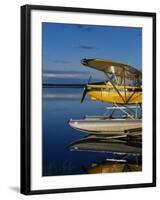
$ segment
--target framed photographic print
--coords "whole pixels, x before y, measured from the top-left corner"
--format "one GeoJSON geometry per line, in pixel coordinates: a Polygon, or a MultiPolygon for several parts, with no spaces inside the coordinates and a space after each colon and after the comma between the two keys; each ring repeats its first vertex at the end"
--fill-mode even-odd
{"type": "Polygon", "coordinates": [[[95,9],[30,5],[23,5],[21,9],[21,194],[34,194],[68,192],[114,189],[146,187],[156,186],[156,13],[126,11],[104,10],[95,9]]]}

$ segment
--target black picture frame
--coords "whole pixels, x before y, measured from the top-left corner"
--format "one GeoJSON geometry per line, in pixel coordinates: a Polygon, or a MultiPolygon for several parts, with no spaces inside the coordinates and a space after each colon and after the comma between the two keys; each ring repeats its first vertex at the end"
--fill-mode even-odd
{"type": "Polygon", "coordinates": [[[133,188],[148,187],[152,187],[156,186],[156,13],[142,12],[131,11],[111,10],[94,9],[84,8],[60,7],[51,6],[35,5],[25,5],[21,7],[21,181],[20,185],[21,189],[20,190],[22,194],[28,195],[39,194],[60,193],[71,192],[90,191],[101,190],[122,189],[133,188]],[[31,11],[33,10],[57,11],[87,13],[98,14],[122,15],[124,16],[134,16],[151,17],[153,24],[152,30],[153,36],[152,41],[153,47],[152,45],[153,51],[153,64],[152,62],[153,70],[153,91],[152,95],[153,101],[153,145],[152,154],[153,158],[152,163],[152,183],[130,184],[123,185],[103,186],[87,187],[71,188],[67,188],[43,190],[32,190],[31,187],[31,119],[32,115],[31,110],[31,57],[31,11]]]}

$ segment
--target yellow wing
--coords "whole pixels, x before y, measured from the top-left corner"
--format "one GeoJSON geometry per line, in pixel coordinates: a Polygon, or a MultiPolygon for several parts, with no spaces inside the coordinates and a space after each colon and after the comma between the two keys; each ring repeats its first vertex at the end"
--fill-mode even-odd
{"type": "Polygon", "coordinates": [[[134,68],[129,65],[109,60],[95,59],[82,59],[81,64],[82,62],[82,64],[100,71],[104,72],[107,78],[107,79],[116,85],[120,85],[137,86],[141,86],[142,84],[142,72],[134,68]]]}

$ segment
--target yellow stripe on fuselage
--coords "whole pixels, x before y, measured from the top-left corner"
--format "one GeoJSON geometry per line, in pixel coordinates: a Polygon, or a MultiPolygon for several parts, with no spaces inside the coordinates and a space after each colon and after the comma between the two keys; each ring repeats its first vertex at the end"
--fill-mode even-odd
{"type": "Polygon", "coordinates": [[[135,103],[142,103],[142,91],[133,91],[136,89],[141,89],[141,87],[125,86],[116,86],[116,87],[120,94],[118,94],[118,93],[113,86],[108,84],[100,85],[89,85],[91,84],[87,85],[87,89],[88,89],[87,95],[88,95],[92,98],[96,100],[103,101],[103,102],[114,103],[122,104],[126,103],[130,104],[135,103]]]}

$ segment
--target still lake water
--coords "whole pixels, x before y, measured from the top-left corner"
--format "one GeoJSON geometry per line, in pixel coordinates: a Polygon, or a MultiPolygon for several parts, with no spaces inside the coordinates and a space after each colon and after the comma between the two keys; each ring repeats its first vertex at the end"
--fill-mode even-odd
{"type": "Polygon", "coordinates": [[[83,88],[43,88],[43,144],[42,143],[43,149],[43,168],[42,176],[47,176],[64,175],[81,174],[86,174],[89,167],[94,163],[102,163],[108,158],[117,158],[119,159],[118,155],[110,153],[100,152],[78,151],[70,151],[69,145],[79,139],[85,138],[86,134],[77,130],[71,128],[68,123],[70,119],[83,119],[85,115],[102,115],[106,112],[106,108],[109,104],[104,103],[97,101],[92,101],[87,95],[83,103],[80,102],[83,92],[83,88]]]}
{"type": "Polygon", "coordinates": [[[68,125],[68,121],[72,118],[73,119],[82,119],[86,115],[102,115],[105,111],[106,103],[95,101],[91,101],[87,96],[82,104],[80,101],[83,93],[83,88],[43,88],[43,176],[50,175],[61,175],[82,174],[86,174],[86,169],[94,162],[100,162],[106,159],[107,155],[109,156],[109,154],[103,153],[79,151],[69,151],[69,145],[73,142],[86,136],[86,134],[79,131],[74,130],[68,125]]]}

